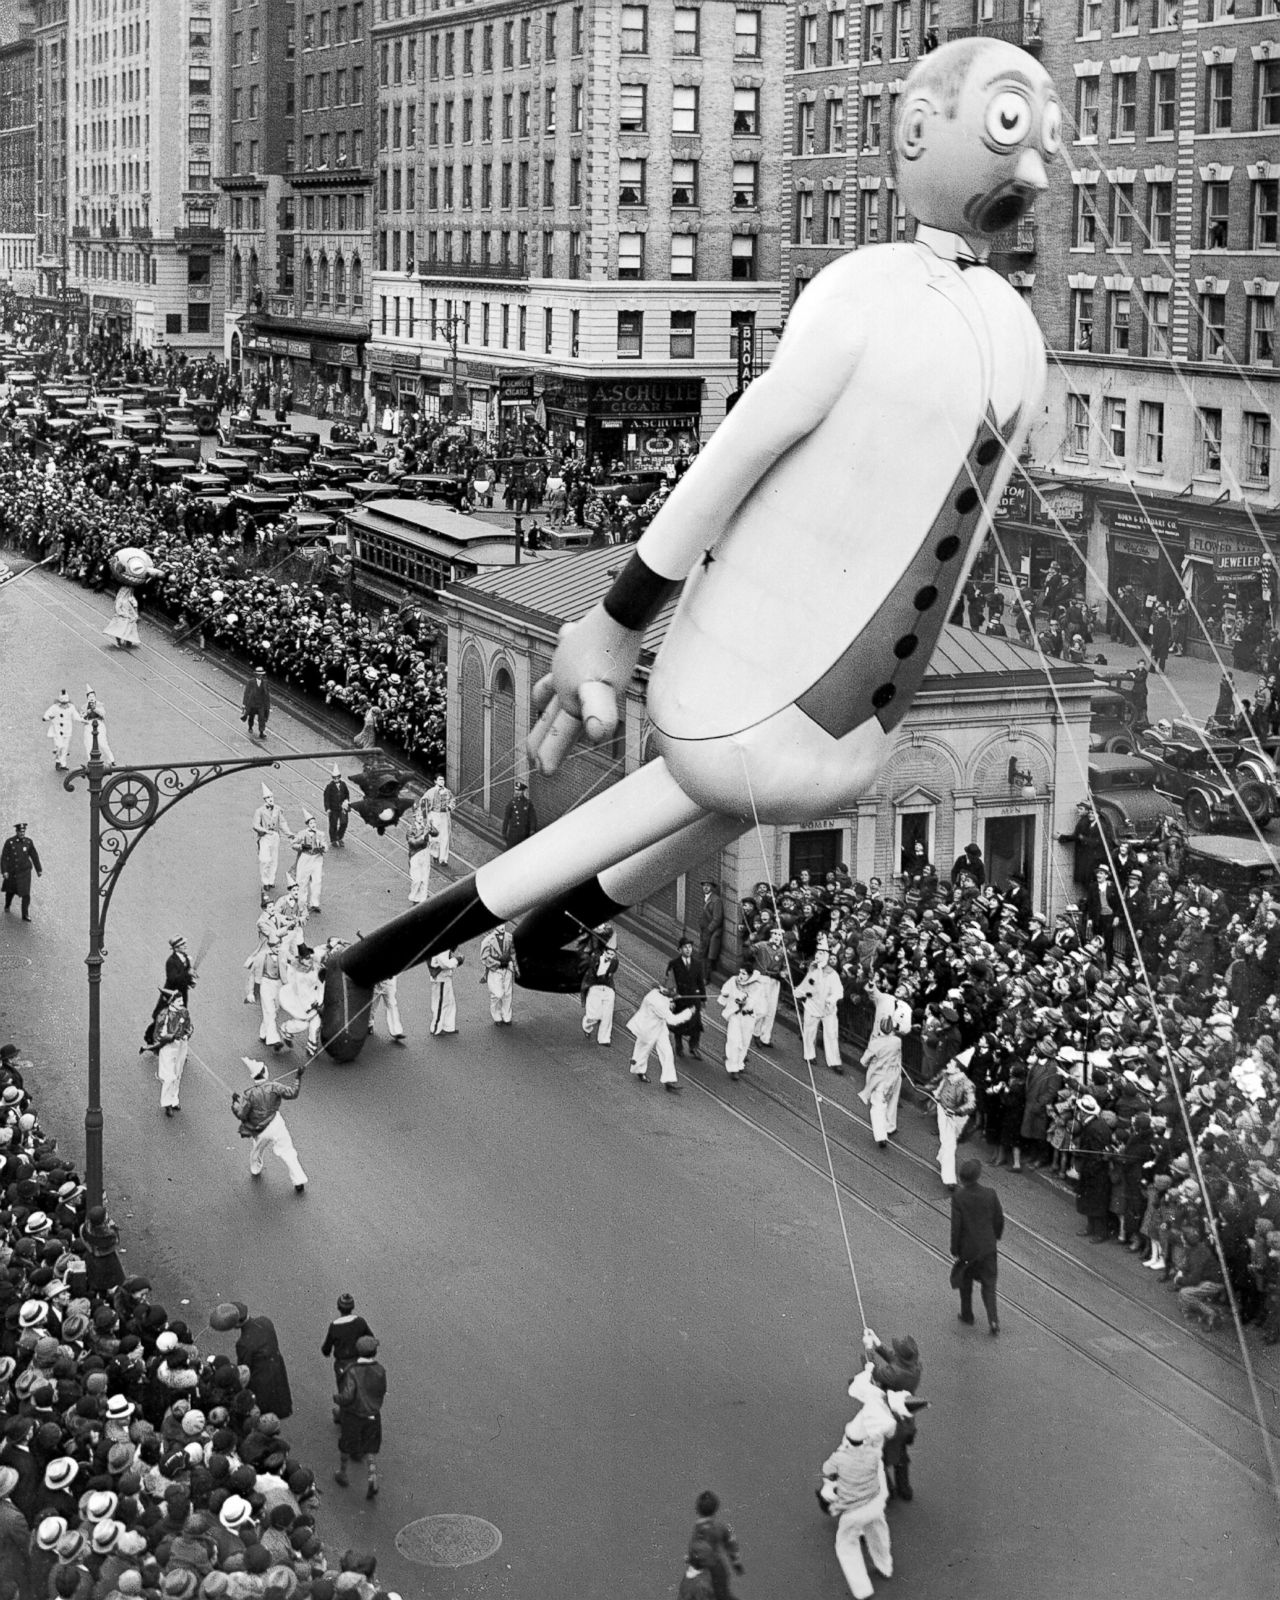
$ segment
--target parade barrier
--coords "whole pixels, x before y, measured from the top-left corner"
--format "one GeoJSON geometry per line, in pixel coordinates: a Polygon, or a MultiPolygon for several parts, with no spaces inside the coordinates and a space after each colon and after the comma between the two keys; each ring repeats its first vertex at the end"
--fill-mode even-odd
{"type": "Polygon", "coordinates": [[[376,1581],[376,1555],[359,1550],[328,1556],[316,1523],[319,1500],[313,1471],[294,1460],[285,1432],[292,1405],[282,1359],[261,1360],[275,1341],[270,1322],[238,1306],[237,1357],[201,1354],[193,1329],[152,1301],[149,1279],[124,1276],[117,1251],[119,1232],[102,1207],[87,1209],[81,1177],[41,1126],[25,1083],[33,1065],[10,1043],[0,1049],[0,1262],[0,1407],[4,1408],[0,1459],[0,1590],[17,1596],[134,1597],[225,1597],[229,1600],[399,1600],[376,1581]]]}

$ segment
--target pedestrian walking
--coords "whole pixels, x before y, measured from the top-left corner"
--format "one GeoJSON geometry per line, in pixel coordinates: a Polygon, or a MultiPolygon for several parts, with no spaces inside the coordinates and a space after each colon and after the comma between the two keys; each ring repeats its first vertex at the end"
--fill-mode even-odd
{"type": "Polygon", "coordinates": [[[255,812],[252,826],[256,836],[261,888],[261,904],[265,907],[268,901],[268,892],[275,887],[278,873],[280,835],[289,835],[288,825],[269,788],[262,785],[262,804],[255,812]]]}
{"type": "Polygon", "coordinates": [[[996,1291],[999,1241],[1003,1234],[1004,1218],[1000,1199],[995,1190],[979,1183],[983,1163],[976,1158],[967,1158],[959,1167],[960,1188],[952,1195],[951,1222],[952,1286],[958,1289],[960,1297],[959,1320],[968,1325],[974,1324],[972,1304],[973,1284],[979,1283],[991,1335],[999,1335],[999,1325],[996,1291]]]}
{"type": "Polygon", "coordinates": [[[266,1316],[251,1316],[244,1302],[227,1302],[215,1308],[209,1319],[212,1329],[222,1332],[237,1330],[235,1350],[237,1364],[248,1369],[248,1386],[261,1414],[270,1413],[283,1422],[293,1414],[292,1396],[287,1371],[274,1323],[266,1316]]]}
{"type": "Polygon", "coordinates": [[[373,997],[370,1003],[370,1019],[369,1030],[372,1035],[380,1010],[385,1008],[389,1037],[398,1044],[403,1045],[406,1039],[398,1009],[397,992],[397,981],[394,976],[376,983],[373,990],[373,997]]]}
{"type": "Polygon", "coordinates": [[[641,1082],[648,1083],[647,1067],[650,1055],[656,1050],[661,1070],[660,1082],[668,1092],[679,1092],[681,1087],[676,1079],[670,1029],[688,1020],[692,1014],[692,1007],[679,1012],[674,1009],[674,988],[665,983],[649,991],[627,1025],[635,1040],[629,1073],[641,1082]]]}
{"type": "Polygon", "coordinates": [[[84,725],[83,734],[85,761],[90,761],[96,731],[99,755],[106,766],[113,768],[116,764],[108,741],[106,725],[106,712],[91,685],[86,685],[86,699],[84,711],[81,715],[84,725]]]}
{"type": "Polygon", "coordinates": [[[72,703],[67,691],[62,689],[56,702],[49,707],[43,715],[42,721],[50,724],[46,737],[53,743],[53,756],[56,770],[67,771],[70,744],[76,723],[84,721],[79,712],[72,703]]]}
{"type": "Polygon", "coordinates": [[[347,1371],[355,1362],[358,1354],[357,1345],[360,1338],[372,1336],[372,1330],[363,1316],[356,1313],[354,1296],[344,1291],[337,1299],[338,1315],[329,1324],[321,1350],[322,1356],[332,1358],[335,1379],[334,1420],[339,1420],[337,1394],[347,1371]]]}
{"type": "Polygon", "coordinates": [[[165,965],[165,987],[179,995],[184,1005],[189,1007],[191,990],[197,982],[197,974],[186,948],[185,936],[179,935],[170,940],[170,952],[165,965]]]}
{"type": "Polygon", "coordinates": [[[290,841],[297,852],[295,867],[298,894],[306,915],[321,912],[322,874],[327,846],[319,831],[314,814],[304,814],[302,831],[290,841]]]}
{"type": "Polygon", "coordinates": [[[512,1026],[512,1001],[514,981],[518,967],[511,924],[503,924],[485,936],[480,947],[480,959],[484,969],[484,981],[488,990],[491,1018],[496,1025],[512,1026]]]}
{"type": "Polygon", "coordinates": [[[450,857],[452,816],[456,802],[446,784],[444,774],[435,776],[433,785],[423,797],[428,807],[434,828],[429,830],[429,845],[433,859],[440,865],[447,865],[450,857]]]}
{"type": "Polygon", "coordinates": [[[679,939],[676,956],[666,966],[665,985],[671,992],[675,1006],[686,1012],[687,1020],[672,1029],[671,1035],[676,1056],[683,1056],[686,1042],[691,1059],[702,1060],[699,1047],[702,1030],[702,1007],[706,999],[706,968],[701,958],[694,955],[693,940],[686,935],[679,939]]]}
{"type": "Polygon", "coordinates": [[[161,1105],[167,1118],[171,1118],[180,1108],[180,1084],[194,1027],[189,1014],[176,990],[161,991],[166,1006],[154,1023],[153,1041],[158,1053],[157,1075],[161,1084],[161,1105]]]}
{"type": "Polygon", "coordinates": [[[260,1041],[278,1053],[286,1046],[279,1027],[279,1002],[281,990],[289,977],[289,962],[281,947],[280,934],[273,929],[266,934],[266,947],[257,976],[261,1016],[260,1041]]]}
{"type": "Polygon", "coordinates": [[[758,1019],[764,1012],[766,1000],[751,963],[743,960],[739,965],[737,972],[721,986],[719,998],[725,1029],[725,1065],[730,1080],[736,1082],[746,1070],[747,1056],[758,1019]]]}
{"type": "Polygon", "coordinates": [[[505,845],[508,850],[528,837],[539,828],[536,812],[528,796],[528,785],[523,781],[516,781],[514,796],[505,809],[502,825],[502,832],[505,845]]]}
{"type": "Polygon", "coordinates": [[[745,1571],[738,1542],[731,1526],[720,1513],[720,1499],[712,1490],[703,1490],[695,1501],[696,1519],[690,1538],[690,1552],[700,1545],[709,1552],[711,1559],[707,1569],[710,1575],[714,1600],[733,1600],[730,1573],[742,1576],[745,1571]]]}
{"type": "Polygon", "coordinates": [[[619,964],[616,929],[607,923],[595,930],[587,959],[588,970],[584,975],[585,989],[583,1000],[582,1030],[589,1037],[594,1031],[597,1045],[610,1047],[616,1000],[615,980],[619,964]]]}
{"type": "Polygon", "coordinates": [[[0,850],[0,885],[3,889],[5,914],[9,912],[14,898],[19,900],[22,921],[30,922],[31,875],[42,876],[42,866],[37,849],[27,835],[27,823],[16,822],[13,833],[0,850]]]}
{"type": "Polygon", "coordinates": [[[767,938],[753,945],[753,955],[764,1001],[764,1009],[756,1019],[754,1039],[762,1049],[772,1049],[772,1037],[783,983],[788,976],[789,966],[782,927],[774,926],[769,931],[767,938]]]}
{"type": "Polygon", "coordinates": [[[366,1498],[372,1500],[378,1493],[377,1459],[382,1443],[381,1414],[387,1388],[386,1370],[377,1360],[378,1340],[369,1333],[357,1340],[355,1361],[348,1369],[338,1390],[339,1424],[339,1466],[333,1480],[345,1488],[349,1483],[347,1468],[352,1461],[366,1463],[367,1478],[366,1498]]]}
{"type": "Polygon", "coordinates": [[[117,649],[137,648],[141,643],[137,625],[139,613],[138,603],[133,588],[123,584],[117,591],[114,603],[114,618],[102,631],[104,635],[112,639],[117,649]]]}
{"type": "MultiPolygon", "coordinates": [[[[881,1342],[873,1330],[866,1327],[863,1334],[863,1346],[872,1381],[888,1395],[896,1393],[914,1396],[919,1389],[923,1371],[918,1345],[912,1336],[895,1337],[888,1346],[881,1342]]],[[[891,1500],[896,1497],[908,1502],[914,1498],[914,1492],[910,1480],[910,1461],[909,1448],[918,1434],[914,1412],[928,1404],[920,1400],[915,1406],[906,1406],[906,1416],[898,1416],[894,1433],[885,1443],[882,1456],[891,1500]]]]}
{"type": "Polygon", "coordinates": [[[886,1148],[888,1139],[896,1132],[898,1108],[902,1078],[902,1040],[895,1027],[894,1016],[886,1015],[873,1034],[864,1052],[862,1064],[866,1072],[865,1084],[858,1097],[869,1109],[873,1137],[880,1149],[886,1148]]]}
{"type": "Polygon", "coordinates": [[[958,1060],[954,1058],[946,1062],[941,1073],[927,1084],[926,1088],[935,1100],[939,1141],[937,1160],[944,1184],[953,1191],[957,1185],[956,1150],[959,1138],[976,1106],[976,1096],[973,1083],[964,1073],[958,1060]]]}
{"type": "Polygon", "coordinates": [[[838,1006],[843,997],[843,985],[839,976],[830,966],[830,953],[825,937],[820,936],[808,971],[796,988],[796,999],[802,1002],[802,1048],[805,1061],[810,1067],[816,1062],[817,1033],[821,1030],[826,1065],[837,1075],[844,1074],[839,1045],[838,1006]]]}
{"type": "Polygon", "coordinates": [[[300,1093],[305,1067],[301,1065],[294,1069],[297,1081],[291,1086],[277,1079],[269,1079],[265,1063],[242,1057],[254,1080],[251,1089],[232,1094],[232,1110],[240,1124],[241,1137],[251,1139],[250,1172],[253,1178],[261,1176],[266,1154],[273,1152],[285,1166],[298,1194],[303,1194],[308,1181],[280,1109],[282,1101],[297,1099],[300,1093]]]}
{"type": "Polygon", "coordinates": [[[686,1557],[685,1568],[677,1592],[677,1600],[715,1600],[715,1591],[710,1569],[713,1554],[703,1543],[693,1543],[690,1547],[686,1557]]]}
{"type": "Polygon", "coordinates": [[[457,1033],[456,999],[453,978],[454,973],[464,960],[464,956],[450,949],[446,949],[431,957],[428,964],[432,986],[432,1015],[431,1034],[435,1036],[457,1033]]]}
{"type": "Polygon", "coordinates": [[[270,691],[263,668],[255,668],[253,679],[245,685],[243,693],[241,718],[246,724],[252,738],[254,732],[254,721],[258,726],[257,738],[264,738],[271,709],[270,691]]]}
{"type": "Polygon", "coordinates": [[[344,848],[344,841],[349,821],[350,805],[350,790],[338,766],[334,765],[331,769],[330,780],[323,791],[322,800],[328,822],[329,842],[336,848],[344,848]]]}

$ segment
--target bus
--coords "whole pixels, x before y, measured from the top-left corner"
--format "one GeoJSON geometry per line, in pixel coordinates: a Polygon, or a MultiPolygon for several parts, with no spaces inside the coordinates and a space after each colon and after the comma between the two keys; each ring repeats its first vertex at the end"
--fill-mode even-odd
{"type": "Polygon", "coordinates": [[[473,576],[484,567],[517,565],[520,548],[512,530],[420,500],[374,498],[347,514],[345,520],[352,556],[352,570],[355,587],[381,603],[403,604],[407,599],[434,600],[448,583],[473,576]]]}

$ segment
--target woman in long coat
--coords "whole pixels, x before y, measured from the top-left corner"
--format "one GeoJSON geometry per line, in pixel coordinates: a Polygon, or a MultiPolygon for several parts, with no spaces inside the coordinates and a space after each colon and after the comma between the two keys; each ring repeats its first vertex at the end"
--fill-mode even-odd
{"type": "Polygon", "coordinates": [[[115,595],[115,619],[103,629],[103,633],[115,641],[116,648],[137,647],[140,643],[137,621],[139,612],[137,600],[131,588],[123,584],[115,595]]]}
{"type": "Polygon", "coordinates": [[[1105,1242],[1108,1236],[1108,1217],[1111,1187],[1110,1158],[1113,1143],[1110,1129],[1102,1119],[1097,1102],[1088,1094],[1077,1101],[1078,1120],[1074,1132],[1075,1161],[1078,1172],[1076,1210],[1085,1218],[1086,1226],[1078,1231],[1081,1237],[1087,1236],[1094,1242],[1105,1242]]]}
{"type": "Polygon", "coordinates": [[[1042,1166],[1047,1165],[1052,1156],[1047,1146],[1048,1128],[1048,1111],[1057,1093],[1061,1074],[1056,1060],[1046,1052],[1051,1049],[1056,1050],[1052,1040],[1047,1038],[1040,1042],[1028,1066],[1025,1102],[1021,1131],[1023,1146],[1038,1146],[1040,1154],[1036,1164],[1042,1166]]]}
{"type": "Polygon", "coordinates": [[[236,1361],[250,1370],[248,1384],[261,1411],[273,1413],[282,1420],[287,1419],[293,1412],[291,1393],[286,1369],[273,1323],[267,1317],[250,1317],[242,1304],[236,1307],[242,1313],[236,1345],[236,1361]]]}

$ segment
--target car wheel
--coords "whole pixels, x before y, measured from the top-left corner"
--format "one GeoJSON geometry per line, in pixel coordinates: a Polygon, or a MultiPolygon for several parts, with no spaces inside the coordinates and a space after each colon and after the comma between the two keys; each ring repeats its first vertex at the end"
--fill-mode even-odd
{"type": "Polygon", "coordinates": [[[1126,735],[1113,735],[1106,740],[1104,748],[1107,753],[1128,754],[1136,753],[1136,742],[1132,736],[1126,735]]]}
{"type": "Polygon", "coordinates": [[[1204,795],[1198,791],[1192,791],[1184,798],[1184,813],[1189,829],[1197,834],[1210,831],[1212,816],[1210,803],[1204,795]]]}
{"type": "Polygon", "coordinates": [[[1236,789],[1236,796],[1239,804],[1255,822],[1261,823],[1267,820],[1270,809],[1270,798],[1265,788],[1256,778],[1245,778],[1238,782],[1236,789]]]}

